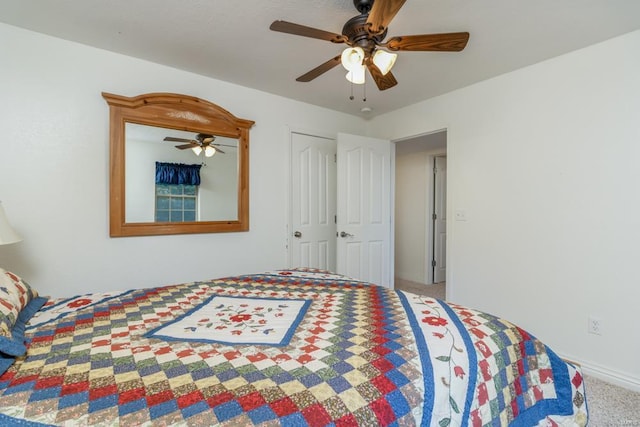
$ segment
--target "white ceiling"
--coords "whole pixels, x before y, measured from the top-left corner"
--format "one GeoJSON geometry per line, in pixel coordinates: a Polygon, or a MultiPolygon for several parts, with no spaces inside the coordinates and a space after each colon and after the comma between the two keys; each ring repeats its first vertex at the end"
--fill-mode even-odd
{"type": "Polygon", "coordinates": [[[320,40],[269,31],[270,22],[280,19],[340,34],[346,20],[358,14],[351,0],[84,0],[0,0],[0,22],[20,27],[185,70],[248,87],[340,111],[368,117],[390,111],[550,58],[632,31],[640,28],[640,0],[408,0],[390,24],[388,36],[466,31],[471,34],[467,48],[459,53],[424,52],[401,52],[392,72],[400,84],[381,93],[368,76],[364,103],[362,86],[354,86],[354,100],[349,100],[351,86],[345,79],[346,72],[340,65],[308,83],[298,83],[295,79],[341,52],[345,46],[320,40]],[[371,107],[372,113],[360,113],[363,107],[371,107]]]}

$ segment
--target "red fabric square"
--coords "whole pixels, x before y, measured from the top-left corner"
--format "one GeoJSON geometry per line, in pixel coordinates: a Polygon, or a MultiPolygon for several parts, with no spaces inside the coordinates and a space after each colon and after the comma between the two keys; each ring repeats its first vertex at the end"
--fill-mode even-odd
{"type": "Polygon", "coordinates": [[[344,416],[335,421],[335,426],[338,427],[350,427],[357,426],[358,424],[356,419],[354,415],[352,414],[348,414],[344,416]]]}
{"type": "Polygon", "coordinates": [[[117,394],[118,390],[116,384],[112,384],[106,386],[89,390],[89,399],[94,400],[105,397],[110,395],[117,394]]]}
{"type": "Polygon", "coordinates": [[[176,399],[179,408],[184,408],[194,404],[203,400],[203,395],[199,390],[195,390],[191,392],[181,396],[176,399]]]}
{"type": "Polygon", "coordinates": [[[394,365],[389,361],[383,358],[379,358],[370,363],[383,373],[388,371],[394,369],[394,365]]]}
{"type": "Polygon", "coordinates": [[[310,427],[319,427],[327,425],[331,420],[330,416],[322,406],[318,402],[305,408],[301,412],[305,418],[308,423],[310,427]]]}
{"type": "Polygon", "coordinates": [[[75,383],[67,384],[63,384],[61,391],[61,396],[69,395],[70,394],[74,394],[86,391],[89,389],[89,381],[83,381],[75,383]]]}
{"type": "Polygon", "coordinates": [[[174,397],[173,393],[169,390],[164,391],[147,397],[146,399],[149,406],[153,406],[173,399],[174,397]]]}
{"type": "Polygon", "coordinates": [[[370,381],[382,394],[387,394],[396,389],[396,387],[385,375],[381,375],[370,381]]]}
{"type": "Polygon", "coordinates": [[[224,392],[217,395],[211,397],[207,399],[207,401],[211,407],[214,407],[222,404],[234,399],[234,395],[232,393],[228,392],[224,392]]]}
{"type": "Polygon", "coordinates": [[[118,399],[118,402],[120,405],[134,401],[144,397],[146,394],[143,388],[137,388],[121,392],[118,399]]]}
{"type": "Polygon", "coordinates": [[[264,405],[266,402],[262,396],[259,392],[253,392],[246,395],[236,398],[242,407],[245,411],[249,411],[264,405]]]}
{"type": "Polygon", "coordinates": [[[60,386],[62,385],[64,381],[64,377],[62,376],[54,376],[56,377],[43,378],[39,379],[36,383],[34,388],[37,390],[38,389],[44,389],[52,387],[60,386]]]}
{"type": "Polygon", "coordinates": [[[298,409],[294,402],[288,397],[284,398],[273,402],[271,402],[270,406],[274,413],[280,417],[296,412],[298,409]]]}
{"type": "Polygon", "coordinates": [[[370,404],[369,407],[375,414],[381,426],[385,426],[390,424],[395,421],[395,414],[393,410],[389,404],[384,398],[380,398],[370,404]]]}

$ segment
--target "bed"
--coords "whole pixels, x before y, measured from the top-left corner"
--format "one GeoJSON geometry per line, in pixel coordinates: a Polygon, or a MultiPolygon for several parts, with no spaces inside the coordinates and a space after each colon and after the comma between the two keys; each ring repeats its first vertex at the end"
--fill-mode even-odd
{"type": "Polygon", "coordinates": [[[217,426],[357,426],[497,426],[516,425],[584,426],[587,422],[587,406],[581,368],[565,361],[527,331],[490,314],[427,297],[383,288],[325,271],[310,269],[289,269],[152,288],[93,294],[46,300],[18,276],[2,270],[0,277],[0,352],[3,373],[0,377],[0,425],[131,426],[217,426]]]}

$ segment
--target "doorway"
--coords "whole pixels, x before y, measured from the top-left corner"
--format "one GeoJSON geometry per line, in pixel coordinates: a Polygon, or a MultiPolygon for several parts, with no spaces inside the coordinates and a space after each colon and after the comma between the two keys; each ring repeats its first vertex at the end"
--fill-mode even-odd
{"type": "Polygon", "coordinates": [[[395,280],[420,285],[444,282],[446,273],[446,150],[447,133],[445,129],[431,133],[421,135],[396,142],[395,225],[395,280]]]}

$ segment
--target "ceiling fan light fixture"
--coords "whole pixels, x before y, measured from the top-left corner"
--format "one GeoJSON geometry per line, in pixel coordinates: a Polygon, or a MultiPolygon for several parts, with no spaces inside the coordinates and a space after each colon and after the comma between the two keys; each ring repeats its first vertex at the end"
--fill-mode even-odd
{"type": "Polygon", "coordinates": [[[200,146],[196,146],[192,148],[193,153],[197,156],[199,156],[203,149],[200,146]]]}
{"type": "Polygon", "coordinates": [[[365,56],[364,51],[361,47],[357,46],[355,47],[349,47],[344,50],[341,56],[341,62],[343,66],[346,70],[351,71],[355,68],[361,67],[365,56]]]}
{"type": "Polygon", "coordinates": [[[392,68],[397,58],[397,54],[378,49],[374,54],[372,59],[374,63],[384,76],[392,69],[392,68]]]}
{"type": "Polygon", "coordinates": [[[362,64],[360,67],[355,67],[347,72],[346,77],[346,79],[350,82],[354,84],[364,84],[365,82],[365,68],[362,64]]]}
{"type": "Polygon", "coordinates": [[[207,157],[211,157],[215,155],[216,154],[216,150],[215,148],[211,146],[207,146],[204,150],[206,158],[207,157]]]}

